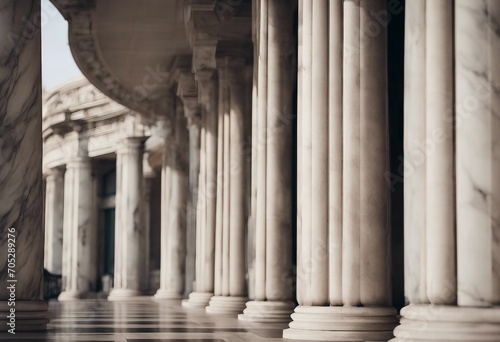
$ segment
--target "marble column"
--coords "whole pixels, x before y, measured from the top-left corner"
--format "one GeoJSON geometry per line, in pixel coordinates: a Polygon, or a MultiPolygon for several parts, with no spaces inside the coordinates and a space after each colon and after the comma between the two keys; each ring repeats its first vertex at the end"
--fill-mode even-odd
{"type": "Polygon", "coordinates": [[[70,157],[66,165],[66,171],[64,177],[64,219],[63,240],[62,293],[58,296],[59,301],[75,300],[88,297],[96,290],[96,254],[97,250],[96,243],[95,201],[93,188],[92,163],[86,152],[87,141],[84,133],[78,136],[79,143],[77,156],[70,157]]]}
{"type": "Polygon", "coordinates": [[[196,252],[195,291],[189,294],[189,298],[181,304],[186,307],[205,308],[213,295],[214,287],[215,237],[217,192],[217,159],[218,137],[218,83],[217,76],[214,70],[205,70],[195,74],[199,87],[198,96],[201,107],[200,146],[200,167],[198,185],[196,223],[196,252]]]}
{"type": "Polygon", "coordinates": [[[406,266],[406,296],[410,304],[401,310],[403,318],[394,332],[395,341],[495,341],[500,335],[500,232],[498,209],[500,202],[499,172],[500,166],[496,135],[500,127],[498,108],[500,101],[500,69],[495,61],[500,54],[500,40],[498,29],[500,6],[496,1],[414,1],[407,1],[406,54],[405,77],[412,76],[405,86],[405,119],[414,116],[408,121],[405,155],[409,156],[405,173],[405,184],[409,183],[414,191],[405,193],[405,201],[410,202],[404,214],[411,217],[424,216],[415,224],[407,227],[405,258],[409,260],[406,266]],[[423,100],[417,97],[419,93],[425,95],[421,111],[411,105],[423,100]],[[425,64],[416,57],[424,54],[427,58],[425,64]]]}
{"type": "Polygon", "coordinates": [[[27,0],[19,1],[7,0],[2,2],[0,13],[0,67],[2,71],[0,75],[0,162],[1,166],[0,179],[0,228],[2,235],[0,246],[0,269],[5,270],[0,273],[0,331],[10,330],[9,321],[10,308],[8,301],[12,293],[8,288],[10,279],[15,280],[16,317],[15,327],[16,331],[45,329],[48,322],[47,305],[43,300],[43,242],[44,236],[42,220],[43,215],[42,188],[42,151],[41,118],[42,112],[40,46],[40,31],[32,25],[40,13],[40,2],[36,0],[27,0]],[[9,234],[14,234],[16,253],[15,278],[10,278],[7,269],[9,234]]]}
{"type": "Polygon", "coordinates": [[[171,136],[166,142],[164,157],[163,168],[168,168],[167,176],[162,181],[162,187],[167,193],[167,207],[163,206],[161,241],[161,279],[160,288],[155,295],[155,299],[181,299],[184,294],[186,243],[186,216],[188,189],[188,165],[189,139],[186,122],[181,101],[176,99],[171,136]]]}
{"type": "Polygon", "coordinates": [[[186,292],[187,294],[191,293],[194,289],[196,266],[196,210],[198,191],[199,165],[199,155],[200,147],[199,143],[200,139],[200,128],[198,124],[189,124],[188,128],[189,132],[189,191],[188,198],[186,238],[187,239],[186,252],[186,292]]]}
{"type": "Polygon", "coordinates": [[[60,168],[52,168],[46,172],[45,219],[45,251],[44,266],[46,270],[53,274],[62,275],[63,222],[64,200],[64,170],[60,168]]]}
{"type": "Polygon", "coordinates": [[[384,0],[310,1],[301,0],[299,4],[300,42],[299,88],[302,92],[299,110],[299,129],[300,203],[298,217],[300,228],[298,235],[298,306],[293,314],[289,329],[285,330],[283,336],[290,339],[352,341],[386,341],[392,337],[392,331],[397,322],[395,309],[391,307],[390,288],[390,257],[388,211],[389,190],[385,177],[388,167],[386,34],[384,25],[376,24],[376,14],[387,10],[384,0]]]}
{"type": "Polygon", "coordinates": [[[148,239],[150,243],[147,244],[147,248],[144,252],[148,257],[148,261],[147,266],[149,271],[147,286],[148,293],[155,293],[158,288],[155,284],[155,280],[153,278],[152,265],[153,261],[151,256],[151,224],[152,220],[151,215],[152,210],[151,206],[152,198],[151,192],[152,188],[155,184],[156,173],[151,167],[148,160],[149,154],[144,152],[143,159],[143,210],[145,230],[148,232],[148,239]]]}
{"type": "MultiPolygon", "coordinates": [[[[457,297],[458,305],[464,307],[489,307],[500,304],[500,141],[498,136],[500,125],[500,66],[497,61],[500,57],[500,4],[496,1],[470,2],[459,0],[455,2],[455,66],[456,170],[457,274],[457,297]],[[469,97],[472,93],[476,100],[469,97]]],[[[500,315],[500,307],[495,314],[500,315]]]]}
{"type": "Polygon", "coordinates": [[[247,193],[247,180],[248,172],[247,155],[245,155],[245,145],[250,127],[249,117],[250,101],[250,88],[246,86],[248,77],[242,60],[234,61],[228,58],[222,58],[219,71],[219,134],[217,190],[217,217],[215,249],[215,293],[206,309],[206,313],[229,314],[241,313],[247,300],[246,267],[246,237],[248,212],[247,193]]]}
{"type": "Polygon", "coordinates": [[[200,165],[200,117],[199,106],[197,102],[197,96],[189,99],[183,99],[184,103],[184,114],[187,119],[187,123],[189,134],[189,152],[188,191],[186,227],[186,276],[185,293],[191,293],[193,289],[195,279],[196,263],[196,218],[198,190],[198,184],[200,165]]]}
{"type": "Polygon", "coordinates": [[[117,151],[117,177],[115,241],[115,252],[114,283],[113,288],[109,295],[107,300],[123,300],[134,299],[146,292],[149,277],[148,270],[149,255],[145,254],[149,240],[149,234],[146,230],[147,226],[144,224],[143,197],[143,145],[144,137],[129,137],[123,139],[117,151]]]}
{"type": "Polygon", "coordinates": [[[292,259],[292,227],[291,176],[292,164],[290,152],[293,124],[292,107],[293,77],[289,71],[293,66],[290,54],[292,50],[292,5],[286,1],[259,1],[256,6],[258,21],[256,36],[257,64],[258,72],[256,80],[257,96],[253,137],[253,151],[257,156],[254,160],[256,170],[253,174],[252,183],[257,184],[254,213],[255,217],[255,300],[248,302],[243,314],[238,316],[240,320],[255,322],[288,322],[293,311],[291,275],[292,259]]]}
{"type": "Polygon", "coordinates": [[[426,70],[425,41],[426,23],[425,9],[427,1],[408,1],[406,9],[412,13],[405,18],[405,82],[404,87],[405,99],[404,106],[405,118],[404,137],[405,159],[411,167],[405,172],[404,187],[404,232],[405,240],[404,244],[405,256],[405,294],[406,300],[412,303],[428,303],[426,288],[426,167],[425,155],[426,127],[426,100],[425,76],[426,70]]]}

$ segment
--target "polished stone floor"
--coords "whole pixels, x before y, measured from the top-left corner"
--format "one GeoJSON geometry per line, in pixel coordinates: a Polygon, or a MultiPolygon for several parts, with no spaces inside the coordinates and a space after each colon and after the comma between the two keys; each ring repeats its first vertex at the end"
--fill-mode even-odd
{"type": "Polygon", "coordinates": [[[90,300],[75,302],[64,302],[50,301],[49,306],[51,321],[46,332],[18,333],[14,335],[6,333],[0,333],[0,340],[29,342],[51,341],[70,342],[74,341],[87,342],[104,341],[137,342],[142,341],[155,342],[194,341],[192,342],[285,341],[281,337],[283,328],[287,328],[287,324],[270,323],[266,324],[241,322],[234,317],[226,317],[206,314],[203,310],[184,309],[180,306],[180,302],[168,302],[156,303],[148,297],[140,301],[126,302],[109,302],[105,300],[90,300]]]}

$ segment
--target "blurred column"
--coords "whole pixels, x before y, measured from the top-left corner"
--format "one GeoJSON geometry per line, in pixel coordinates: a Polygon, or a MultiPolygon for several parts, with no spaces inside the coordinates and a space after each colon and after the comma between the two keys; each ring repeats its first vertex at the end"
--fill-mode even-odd
{"type": "Polygon", "coordinates": [[[186,307],[205,308],[214,292],[215,243],[216,207],[218,199],[216,195],[217,189],[217,164],[218,130],[217,114],[218,110],[218,80],[215,70],[208,69],[196,73],[195,77],[198,83],[198,100],[201,108],[200,131],[200,154],[199,158],[200,168],[198,181],[196,225],[196,260],[195,291],[189,294],[189,299],[181,304],[186,307]]]}
{"type": "Polygon", "coordinates": [[[186,215],[188,191],[188,164],[189,138],[182,104],[177,97],[174,104],[175,108],[172,120],[172,130],[165,142],[164,159],[163,167],[168,169],[168,177],[162,178],[162,187],[167,193],[168,199],[162,215],[161,250],[161,279],[160,288],[155,295],[155,299],[182,299],[184,292],[186,246],[186,215]]]}
{"type": "Polygon", "coordinates": [[[64,170],[60,168],[52,168],[46,172],[45,219],[45,255],[44,266],[47,271],[53,274],[62,275],[62,256],[63,234],[63,222],[64,200],[64,170]]]}
{"type": "Polygon", "coordinates": [[[75,149],[69,156],[64,177],[64,210],[62,284],[62,291],[57,300],[64,301],[89,297],[90,293],[96,291],[97,264],[96,255],[97,251],[96,242],[96,236],[97,230],[95,218],[95,198],[91,159],[88,156],[88,134],[84,127],[75,127],[76,144],[75,149]]]}
{"type": "Polygon", "coordinates": [[[144,137],[129,137],[122,140],[117,152],[117,179],[115,249],[114,286],[108,297],[108,300],[123,300],[132,299],[146,292],[149,281],[149,274],[147,266],[149,262],[149,254],[144,253],[148,250],[149,236],[144,220],[143,199],[143,148],[144,137]]]}

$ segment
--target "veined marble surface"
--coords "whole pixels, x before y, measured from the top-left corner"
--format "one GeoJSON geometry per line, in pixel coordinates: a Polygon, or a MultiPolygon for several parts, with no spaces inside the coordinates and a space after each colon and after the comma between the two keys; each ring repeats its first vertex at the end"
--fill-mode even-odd
{"type": "Polygon", "coordinates": [[[426,280],[426,252],[425,248],[426,238],[426,190],[425,186],[426,178],[426,157],[425,82],[425,36],[426,32],[425,25],[425,1],[409,1],[406,5],[407,12],[412,14],[406,17],[405,30],[405,74],[409,75],[405,79],[405,113],[404,126],[405,133],[404,150],[406,162],[402,167],[401,171],[404,178],[404,220],[405,238],[405,289],[406,301],[414,303],[427,303],[426,280]]]}
{"type": "MultiPolygon", "coordinates": [[[[43,213],[42,176],[41,115],[42,108],[40,54],[40,31],[33,28],[33,21],[39,11],[39,1],[20,1],[9,0],[0,2],[0,229],[1,233],[0,244],[0,283],[5,285],[7,275],[7,229],[13,227],[16,231],[16,300],[37,300],[41,298],[43,263],[43,228],[42,221],[43,213]]],[[[0,299],[8,297],[8,290],[2,285],[0,289],[0,299]]]]}
{"type": "Polygon", "coordinates": [[[456,132],[457,156],[456,165],[457,187],[457,252],[458,304],[466,306],[488,306],[500,303],[500,216],[498,208],[500,200],[500,148],[498,136],[500,129],[500,68],[498,62],[500,43],[500,5],[494,1],[475,1],[457,0],[456,5],[455,33],[456,41],[456,132]]]}

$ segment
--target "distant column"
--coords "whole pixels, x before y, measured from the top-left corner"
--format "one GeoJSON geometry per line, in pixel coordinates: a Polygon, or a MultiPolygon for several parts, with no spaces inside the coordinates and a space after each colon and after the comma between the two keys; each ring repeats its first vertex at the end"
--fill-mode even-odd
{"type": "Polygon", "coordinates": [[[62,274],[63,225],[64,197],[64,170],[60,168],[53,168],[48,171],[46,175],[45,217],[45,259],[44,261],[45,267],[50,273],[60,275],[62,274]]]}
{"type": "Polygon", "coordinates": [[[219,145],[218,154],[217,201],[218,205],[215,248],[216,254],[215,293],[206,309],[207,313],[238,313],[242,311],[247,298],[246,269],[246,237],[248,213],[247,192],[247,179],[250,175],[247,160],[251,156],[245,155],[245,144],[249,138],[248,132],[251,127],[249,111],[251,89],[247,85],[246,69],[244,64],[226,65],[232,62],[226,57],[222,61],[223,66],[219,70],[219,139],[224,139],[219,145]]]}
{"type": "Polygon", "coordinates": [[[168,196],[167,205],[162,213],[161,250],[161,277],[160,288],[155,295],[155,299],[181,299],[184,293],[186,240],[186,215],[188,191],[188,164],[189,138],[182,104],[178,98],[175,102],[175,110],[173,114],[171,137],[165,141],[164,168],[168,168],[168,177],[162,178],[162,189],[167,190],[166,196],[168,196]]]}
{"type": "Polygon", "coordinates": [[[208,70],[195,74],[199,85],[198,94],[201,109],[200,132],[200,152],[199,161],[200,165],[198,183],[196,225],[196,242],[195,291],[189,294],[189,299],[181,304],[186,307],[203,308],[207,305],[214,292],[214,281],[216,206],[218,199],[216,195],[217,187],[217,169],[218,125],[217,120],[218,80],[214,70],[208,70]]]}
{"type": "MultiPolygon", "coordinates": [[[[96,274],[97,270],[96,263],[96,228],[94,218],[94,197],[91,159],[84,155],[71,158],[67,164],[64,179],[64,217],[62,282],[63,292],[59,295],[58,300],[63,301],[79,299],[88,297],[90,293],[96,291],[96,274]]],[[[81,143],[86,146],[86,141],[81,143]]]]}
{"type": "Polygon", "coordinates": [[[149,255],[143,252],[148,251],[149,234],[146,230],[146,226],[144,222],[143,199],[143,137],[130,137],[124,139],[117,152],[117,178],[116,211],[114,286],[107,300],[123,300],[132,299],[145,293],[147,289],[149,274],[147,267],[149,255]]]}

